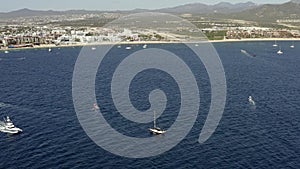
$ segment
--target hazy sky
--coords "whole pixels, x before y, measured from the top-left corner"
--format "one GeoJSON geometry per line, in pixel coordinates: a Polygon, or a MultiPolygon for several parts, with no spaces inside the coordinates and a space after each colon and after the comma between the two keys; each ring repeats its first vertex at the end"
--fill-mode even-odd
{"type": "MultiPolygon", "coordinates": [[[[13,0],[15,1],[0,0],[0,12],[6,12],[24,8],[44,10],[64,10],[75,9],[98,10],[123,10],[139,8],[150,9],[155,9],[167,7],[171,7],[185,4],[198,2],[208,4],[215,4],[221,2],[229,2],[233,3],[246,2],[251,0],[196,0],[13,0]]],[[[255,3],[261,4],[270,3],[282,3],[290,1],[288,0],[252,0],[255,3]]]]}

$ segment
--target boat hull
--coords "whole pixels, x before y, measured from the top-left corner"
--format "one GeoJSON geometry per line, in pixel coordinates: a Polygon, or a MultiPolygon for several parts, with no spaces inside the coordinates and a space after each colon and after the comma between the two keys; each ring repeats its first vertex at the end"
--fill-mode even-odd
{"type": "Polygon", "coordinates": [[[159,129],[151,129],[153,128],[149,129],[149,130],[152,134],[161,135],[159,134],[164,134],[166,131],[159,129]]]}
{"type": "Polygon", "coordinates": [[[1,128],[0,131],[4,133],[13,134],[17,134],[21,132],[22,132],[22,130],[17,128],[15,129],[11,129],[1,128]]]}

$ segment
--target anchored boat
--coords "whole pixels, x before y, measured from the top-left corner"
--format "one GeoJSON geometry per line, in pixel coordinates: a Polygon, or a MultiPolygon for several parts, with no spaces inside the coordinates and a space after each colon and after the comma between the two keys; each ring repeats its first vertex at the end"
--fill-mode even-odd
{"type": "Polygon", "coordinates": [[[164,134],[166,131],[162,129],[160,129],[160,128],[156,126],[156,116],[155,118],[156,113],[154,110],[154,122],[153,120],[154,124],[153,128],[151,128],[149,129],[152,134],[157,134],[155,135],[164,134]]]}
{"type": "Polygon", "coordinates": [[[22,130],[22,129],[15,127],[13,123],[9,117],[8,115],[5,119],[4,117],[4,122],[0,122],[0,131],[6,133],[12,134],[16,134],[23,131],[22,130]]]}

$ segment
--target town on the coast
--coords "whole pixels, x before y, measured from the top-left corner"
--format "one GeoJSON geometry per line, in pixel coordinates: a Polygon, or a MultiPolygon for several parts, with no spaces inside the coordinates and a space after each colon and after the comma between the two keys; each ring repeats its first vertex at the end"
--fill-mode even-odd
{"type": "MultiPolygon", "coordinates": [[[[150,29],[130,29],[126,28],[119,30],[110,29],[104,26],[110,22],[134,12],[111,12],[89,11],[68,11],[64,12],[46,11],[35,11],[27,9],[22,9],[17,11],[11,12],[4,14],[0,14],[0,49],[4,50],[9,49],[35,47],[58,46],[81,45],[99,43],[110,43],[122,41],[133,42],[145,41],[164,42],[173,42],[180,41],[180,36],[173,34],[171,30],[158,31],[150,29]]],[[[218,14],[216,10],[210,13],[208,12],[204,14],[190,11],[180,11],[179,6],[174,14],[168,7],[169,12],[192,23],[211,41],[221,41],[253,39],[300,39],[300,18],[296,11],[292,11],[284,16],[281,12],[279,18],[273,14],[267,17],[269,6],[262,6],[252,7],[254,4],[246,4],[245,10],[235,14],[230,13],[218,14]],[[249,18],[243,18],[243,13],[247,14],[249,18]],[[256,16],[249,17],[249,12],[256,16]],[[259,9],[263,9],[261,12],[259,9]]],[[[270,7],[273,11],[275,7],[280,11],[284,7],[289,6],[295,6],[294,2],[293,1],[280,5],[275,5],[270,7]]],[[[187,28],[181,26],[171,28],[180,32],[187,28]]]]}

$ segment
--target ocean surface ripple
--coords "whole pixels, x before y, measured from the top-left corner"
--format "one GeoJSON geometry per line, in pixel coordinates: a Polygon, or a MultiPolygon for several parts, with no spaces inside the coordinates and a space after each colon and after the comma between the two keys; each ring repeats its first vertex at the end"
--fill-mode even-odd
{"type": "MultiPolygon", "coordinates": [[[[228,86],[227,101],[223,117],[217,130],[208,141],[203,144],[198,143],[199,132],[205,121],[210,106],[210,86],[208,76],[203,66],[195,65],[194,69],[202,73],[196,75],[201,84],[200,90],[201,106],[197,120],[192,130],[184,140],[171,150],[156,157],[140,159],[131,159],[117,156],[98,147],[84,132],[77,119],[72,100],[72,76],[75,63],[81,47],[53,48],[51,53],[46,49],[11,51],[7,54],[0,52],[0,118],[9,115],[16,125],[23,129],[23,133],[16,135],[7,135],[0,132],[0,168],[10,169],[27,168],[117,168],[260,168],[300,168],[300,80],[300,43],[296,42],[294,50],[289,48],[290,42],[280,42],[284,55],[277,55],[277,49],[273,48],[271,42],[241,42],[239,43],[218,43],[214,44],[224,65],[228,86]],[[255,53],[256,57],[248,57],[241,53],[241,49],[255,53]],[[251,94],[257,103],[255,107],[250,105],[247,99],[251,94]]],[[[148,125],[140,126],[136,125],[136,130],[124,120],[109,114],[112,105],[104,100],[105,110],[104,115],[113,126],[120,132],[131,131],[124,134],[140,137],[150,137],[148,130],[148,125]]],[[[160,126],[168,128],[177,117],[172,113],[178,106],[169,108],[169,113],[159,119],[160,126]]],[[[181,50],[175,44],[165,45],[172,50],[181,50]]],[[[118,52],[125,55],[127,51],[123,47],[118,52]]],[[[141,90],[152,85],[136,86],[141,90]]],[[[171,86],[168,91],[172,93],[176,89],[171,86]]],[[[140,109],[146,109],[145,105],[141,104],[140,109]]],[[[96,79],[99,84],[104,79],[96,79]]],[[[157,46],[148,44],[148,48],[157,46]]],[[[140,46],[134,46],[134,48],[143,48],[140,46]]],[[[154,77],[149,75],[148,80],[154,77]]],[[[180,54],[185,55],[184,50],[180,54]]],[[[136,104],[141,102],[134,100],[136,104]]],[[[97,94],[98,98],[103,96],[97,94]]],[[[156,77],[162,75],[158,73],[156,77]]]]}

